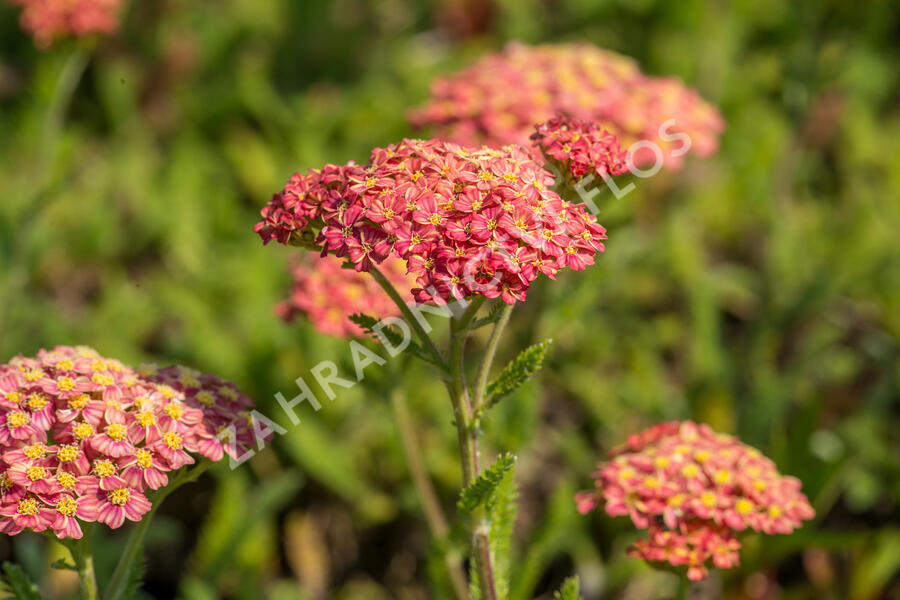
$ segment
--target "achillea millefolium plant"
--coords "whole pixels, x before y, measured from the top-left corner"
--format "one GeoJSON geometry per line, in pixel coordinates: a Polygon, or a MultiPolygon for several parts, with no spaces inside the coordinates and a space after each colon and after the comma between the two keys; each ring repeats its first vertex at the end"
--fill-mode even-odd
{"type": "MultiPolygon", "coordinates": [[[[505,453],[484,469],[479,443],[484,414],[541,368],[548,343],[527,348],[490,382],[494,354],[515,304],[525,301],[531,285],[542,275],[553,280],[561,269],[582,270],[593,264],[605,248],[606,230],[572,190],[588,175],[606,181],[631,169],[635,160],[622,145],[636,141],[657,144],[666,166],[677,168],[690,144],[675,148],[673,132],[696,142],[695,153],[703,157],[715,151],[723,124],[717,110],[677,81],[644,77],[631,61],[583,44],[532,48],[516,45],[434,85],[432,102],[411,116],[418,125],[434,125],[439,138],[409,139],[372,151],[367,164],[329,165],[294,175],[264,208],[255,230],[265,242],[275,241],[343,260],[345,269],[375,278],[419,339],[413,352],[437,368],[448,392],[459,445],[463,487],[457,508],[468,527],[471,589],[455,585],[459,598],[505,599],[514,571],[510,565],[510,539],[516,512],[515,457],[505,453]],[[450,318],[449,338],[443,352],[422,325],[410,296],[420,303],[446,307],[450,318]],[[467,368],[466,343],[472,333],[484,326],[493,327],[472,379],[467,368]],[[384,276],[379,265],[405,262],[407,279],[384,276]]],[[[740,545],[735,533],[748,528],[770,533],[788,533],[814,515],[796,479],[779,476],[770,460],[733,438],[688,422],[662,425],[631,439],[597,475],[597,491],[577,495],[577,506],[585,513],[603,500],[610,515],[626,514],[650,536],[634,544],[631,555],[678,568],[692,581],[705,578],[709,562],[722,569],[737,565],[740,545]]],[[[380,315],[355,315],[352,320],[371,333],[380,315]]],[[[320,330],[321,312],[309,307],[303,311],[320,330]]],[[[333,278],[336,297],[344,297],[345,278],[333,278]]],[[[566,584],[561,597],[577,598],[577,583],[566,584]]],[[[448,562],[451,581],[459,581],[458,566],[448,562]]],[[[379,339],[397,341],[397,332],[379,339]]],[[[305,291],[295,287],[299,301],[305,291]]]]}

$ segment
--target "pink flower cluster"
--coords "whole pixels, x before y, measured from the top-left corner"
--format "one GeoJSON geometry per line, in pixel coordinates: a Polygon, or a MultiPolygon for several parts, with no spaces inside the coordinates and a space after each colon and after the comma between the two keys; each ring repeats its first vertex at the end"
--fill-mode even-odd
{"type": "Polygon", "coordinates": [[[36,531],[52,530],[59,538],[81,538],[81,522],[101,522],[118,529],[126,520],[138,521],[152,506],[144,492],[167,485],[167,474],[195,462],[190,452],[216,460],[254,442],[249,420],[251,401],[232,385],[183,367],[135,371],[116,360],[103,357],[90,348],[60,346],[50,351],[42,350],[33,358],[18,356],[0,368],[0,531],[13,536],[27,528],[36,531]]]}
{"type": "Polygon", "coordinates": [[[570,173],[575,180],[579,180],[589,173],[595,173],[602,178],[608,175],[618,175],[627,171],[626,159],[628,154],[620,149],[616,137],[594,124],[563,116],[559,116],[537,126],[535,133],[530,137],[545,156],[557,162],[563,171],[570,173]]]}
{"type": "Polygon", "coordinates": [[[34,36],[35,44],[40,48],[47,48],[58,38],[69,35],[79,37],[97,33],[108,34],[116,32],[119,27],[119,16],[124,0],[7,0],[12,4],[22,6],[21,27],[34,36]]]}
{"type": "Polygon", "coordinates": [[[580,512],[587,513],[602,501],[609,516],[629,516],[637,528],[649,530],[649,537],[634,544],[630,553],[644,560],[688,567],[688,577],[694,581],[707,576],[707,560],[722,569],[738,565],[740,544],[735,534],[748,528],[768,534],[788,534],[813,517],[814,513],[796,478],[780,475],[772,461],[732,436],[717,433],[707,426],[687,421],[661,424],[628,438],[625,446],[613,451],[609,462],[602,464],[594,474],[596,490],[578,493],[576,500],[580,512]]]}
{"type": "MultiPolygon", "coordinates": [[[[291,269],[293,281],[289,299],[276,305],[276,313],[289,323],[299,315],[305,315],[320,333],[343,338],[364,336],[363,329],[348,319],[349,315],[360,313],[368,314],[378,319],[400,315],[399,310],[371,276],[342,266],[344,261],[331,255],[317,256],[306,253],[294,259],[291,269]]],[[[406,275],[406,267],[401,260],[390,258],[380,265],[380,270],[396,289],[408,290],[415,286],[415,280],[406,275]]],[[[408,294],[407,300],[412,300],[412,296],[408,294]]]]}
{"type": "MultiPolygon", "coordinates": [[[[662,150],[666,166],[677,169],[684,157],[671,151],[682,149],[683,140],[671,139],[677,133],[687,134],[691,141],[691,151],[702,157],[715,153],[725,123],[716,108],[702,100],[698,94],[676,79],[647,77],[632,59],[583,43],[530,46],[512,42],[501,52],[486,56],[460,72],[437,79],[432,85],[431,98],[425,106],[410,113],[410,122],[419,127],[434,126],[432,133],[437,137],[468,145],[486,144],[497,147],[507,144],[526,144],[535,126],[559,114],[595,123],[613,133],[625,148],[639,140],[654,141],[662,150]],[[660,126],[674,118],[673,124],[660,134],[660,126]]],[[[652,157],[638,151],[634,159],[639,165],[652,157]]]]}
{"type": "Polygon", "coordinates": [[[254,227],[263,240],[312,245],[350,260],[358,271],[367,271],[391,256],[402,259],[419,287],[411,291],[419,301],[459,299],[478,293],[489,298],[500,297],[509,304],[525,299],[530,284],[542,273],[552,278],[564,267],[580,270],[593,263],[595,254],[603,250],[606,231],[582,205],[566,202],[548,187],[554,183],[552,175],[533,161],[522,147],[508,146],[501,149],[473,149],[438,140],[404,140],[388,147],[374,149],[368,165],[327,166],[304,175],[296,174],[262,211],[263,220],[254,227]]]}

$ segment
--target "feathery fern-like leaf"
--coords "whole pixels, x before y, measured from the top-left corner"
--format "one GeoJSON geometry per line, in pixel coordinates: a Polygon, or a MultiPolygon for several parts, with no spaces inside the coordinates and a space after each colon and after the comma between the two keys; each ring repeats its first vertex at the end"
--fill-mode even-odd
{"type": "Polygon", "coordinates": [[[462,492],[457,505],[460,513],[470,513],[482,504],[492,501],[492,497],[505,476],[514,466],[517,458],[513,455],[508,453],[499,456],[496,462],[467,487],[462,492]]]}
{"type": "Polygon", "coordinates": [[[581,600],[580,591],[579,579],[576,575],[565,580],[559,591],[555,592],[554,596],[555,600],[581,600]]]}
{"type": "Polygon", "coordinates": [[[37,587],[19,565],[8,562],[3,562],[0,576],[0,594],[3,594],[2,598],[18,600],[41,600],[41,596],[37,587]]]}
{"type": "Polygon", "coordinates": [[[541,343],[530,346],[522,351],[516,358],[509,363],[495,380],[488,385],[486,392],[486,398],[480,416],[503,398],[518,388],[530,379],[541,368],[549,346],[553,341],[549,339],[541,343]]]}

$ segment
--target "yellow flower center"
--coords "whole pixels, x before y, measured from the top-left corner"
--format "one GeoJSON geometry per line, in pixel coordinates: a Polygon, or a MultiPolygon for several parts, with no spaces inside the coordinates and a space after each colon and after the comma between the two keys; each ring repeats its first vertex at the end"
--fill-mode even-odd
{"type": "Polygon", "coordinates": [[[24,373],[24,377],[27,382],[35,382],[39,380],[44,377],[43,371],[39,369],[30,369],[24,373]]]}
{"type": "Polygon", "coordinates": [[[698,466],[694,463],[689,463],[684,466],[681,471],[683,476],[690,478],[695,477],[699,474],[700,470],[698,466]]]}
{"type": "Polygon", "coordinates": [[[79,454],[79,450],[77,446],[73,445],[64,445],[59,448],[57,454],[58,460],[62,462],[69,462],[73,461],[77,459],[79,454]]]}
{"type": "Polygon", "coordinates": [[[26,403],[29,409],[33,411],[38,411],[43,409],[48,405],[49,401],[46,395],[42,393],[35,393],[28,396],[26,403]]]}
{"type": "Polygon", "coordinates": [[[222,386],[218,388],[217,392],[220,397],[223,397],[231,401],[237,400],[237,392],[230,387],[226,386],[222,386]]]}
{"type": "Polygon", "coordinates": [[[17,391],[12,391],[6,394],[6,400],[13,404],[19,404],[25,396],[21,392],[17,391]]]}
{"type": "Polygon", "coordinates": [[[195,395],[195,399],[201,404],[207,407],[212,407],[215,403],[215,397],[208,391],[204,390],[199,392],[195,395]]]}
{"type": "Polygon", "coordinates": [[[104,360],[97,359],[92,364],[92,369],[94,372],[98,372],[107,370],[107,366],[104,360]]]}
{"type": "Polygon", "coordinates": [[[42,443],[39,442],[26,447],[25,446],[24,452],[25,456],[31,460],[35,460],[43,458],[46,454],[46,446],[42,443]]]}
{"type": "Polygon", "coordinates": [[[93,434],[93,427],[89,423],[85,422],[78,422],[73,428],[73,434],[77,440],[81,441],[85,439],[93,434]]]}
{"type": "Polygon", "coordinates": [[[88,405],[90,398],[85,394],[79,394],[74,396],[68,400],[68,407],[73,410],[82,410],[88,405]]]}
{"type": "Polygon", "coordinates": [[[182,437],[176,433],[172,432],[168,432],[163,434],[162,438],[165,444],[171,449],[176,450],[180,450],[182,447],[182,437]]]}
{"type": "Polygon", "coordinates": [[[115,467],[112,462],[106,459],[95,461],[93,467],[93,471],[96,476],[102,479],[114,475],[116,471],[115,467]]]}
{"type": "Polygon", "coordinates": [[[739,514],[744,515],[750,514],[754,509],[754,504],[745,498],[742,498],[735,503],[735,509],[739,514]]]}
{"type": "Polygon", "coordinates": [[[701,496],[701,502],[705,507],[709,508],[713,508],[717,503],[717,499],[715,493],[711,492],[704,492],[701,496]]]}
{"type": "Polygon", "coordinates": [[[696,452],[694,456],[694,459],[701,464],[707,461],[710,456],[710,452],[701,450],[696,452]]]}
{"type": "Polygon", "coordinates": [[[194,374],[190,373],[185,373],[180,377],[179,381],[184,387],[189,388],[196,388],[200,387],[200,382],[194,374]]]}
{"type": "Polygon", "coordinates": [[[98,385],[105,386],[112,386],[115,382],[112,376],[108,374],[104,373],[95,373],[91,378],[92,382],[98,385]]]}
{"type": "Polygon", "coordinates": [[[493,179],[494,177],[493,173],[489,171],[482,171],[480,172],[479,172],[478,176],[481,181],[489,181],[493,179]]]}
{"type": "Polygon", "coordinates": [[[107,493],[107,498],[110,503],[119,506],[124,506],[129,501],[131,493],[129,489],[123,487],[112,490],[107,493]]]}
{"type": "Polygon", "coordinates": [[[667,504],[676,508],[680,507],[684,504],[685,496],[682,494],[676,494],[667,499],[667,504]]]}
{"type": "Polygon", "coordinates": [[[145,411],[137,413],[136,418],[139,424],[143,427],[147,427],[152,425],[156,423],[155,415],[151,412],[145,411]]]}
{"type": "Polygon", "coordinates": [[[61,471],[57,473],[56,479],[60,486],[67,490],[74,489],[76,482],[76,478],[73,474],[66,472],[61,471]]]}
{"type": "Polygon", "coordinates": [[[61,514],[68,517],[71,517],[75,515],[77,508],[77,503],[71,496],[62,496],[57,503],[56,510],[61,514]]]}
{"type": "Polygon", "coordinates": [[[626,481],[632,479],[636,474],[633,468],[623,468],[619,474],[619,478],[626,481]]]}
{"type": "Polygon", "coordinates": [[[656,477],[650,476],[644,479],[643,485],[648,488],[655,489],[660,487],[660,481],[656,477]]]}
{"type": "Polygon", "coordinates": [[[15,411],[10,413],[7,417],[7,424],[12,428],[18,428],[23,427],[29,424],[30,420],[30,415],[27,413],[19,411],[15,411]]]}
{"type": "Polygon", "coordinates": [[[152,464],[152,454],[148,451],[144,449],[138,449],[135,454],[136,458],[136,463],[140,468],[145,469],[150,468],[152,464]]]}
{"type": "Polygon", "coordinates": [[[57,387],[60,391],[65,392],[71,391],[76,386],[75,381],[73,378],[66,376],[62,376],[57,379],[57,387]]]}
{"type": "Polygon", "coordinates": [[[184,411],[182,406],[174,403],[169,403],[164,406],[163,411],[167,416],[175,420],[180,420],[183,416],[184,411]]]}
{"type": "Polygon", "coordinates": [[[721,484],[726,484],[731,481],[732,475],[730,471],[725,469],[717,471],[715,475],[715,479],[716,483],[721,484]]]}
{"type": "Polygon", "coordinates": [[[176,397],[176,391],[169,386],[165,385],[159,385],[158,388],[159,393],[166,399],[170,399],[176,397]]]}
{"type": "Polygon", "coordinates": [[[0,476],[0,489],[5,491],[11,489],[14,485],[12,481],[7,472],[3,472],[0,476]]]}
{"type": "Polygon", "coordinates": [[[66,370],[66,371],[74,369],[74,363],[69,359],[62,359],[56,363],[55,367],[59,370],[66,370]]]}
{"type": "Polygon", "coordinates": [[[662,469],[667,467],[670,465],[670,461],[667,457],[661,456],[655,459],[654,463],[656,467],[662,469]]]}
{"type": "Polygon", "coordinates": [[[43,467],[39,466],[32,466],[26,470],[26,474],[28,478],[32,481],[36,481],[44,479],[46,475],[46,471],[43,467]]]}
{"type": "Polygon", "coordinates": [[[782,512],[781,508],[776,505],[771,505],[768,510],[769,516],[774,519],[780,518],[782,516],[782,512]]]}
{"type": "Polygon", "coordinates": [[[27,498],[20,501],[17,508],[18,515],[33,516],[39,513],[40,506],[37,500],[32,498],[27,498]]]}
{"type": "Polygon", "coordinates": [[[125,425],[116,423],[112,423],[106,427],[106,435],[115,441],[123,441],[126,437],[127,433],[127,429],[125,425]]]}

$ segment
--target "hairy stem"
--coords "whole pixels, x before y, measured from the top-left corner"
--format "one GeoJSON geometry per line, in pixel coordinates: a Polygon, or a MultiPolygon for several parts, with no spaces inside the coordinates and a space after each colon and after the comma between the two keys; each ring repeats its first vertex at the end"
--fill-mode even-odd
{"type": "Polygon", "coordinates": [[[429,353],[436,362],[436,364],[446,366],[442,355],[416,316],[387,278],[373,265],[370,271],[376,281],[388,295],[397,306],[405,319],[416,334],[422,344],[425,351],[429,353]]]}
{"type": "Polygon", "coordinates": [[[85,523],[83,529],[83,537],[79,540],[71,540],[64,544],[70,551],[79,578],[82,596],[86,600],[97,600],[99,596],[95,570],[93,560],[91,539],[92,529],[92,524],[85,523]]]}
{"type": "Polygon", "coordinates": [[[122,600],[127,589],[131,572],[142,548],[144,538],[152,518],[167,496],[180,487],[197,479],[212,463],[208,460],[203,460],[192,469],[183,471],[178,475],[166,486],[159,490],[151,499],[153,504],[151,509],[135,526],[132,530],[104,595],[104,600],[122,600]]]}
{"type": "MultiPolygon", "coordinates": [[[[478,445],[477,432],[471,425],[473,413],[466,382],[464,367],[464,348],[468,332],[463,324],[454,319],[451,323],[450,352],[451,400],[453,404],[463,471],[463,488],[467,487],[478,477],[480,470],[480,458],[478,445]]],[[[472,552],[483,600],[497,600],[497,594],[489,538],[490,525],[484,507],[479,507],[472,513],[472,552]]]]}
{"type": "Polygon", "coordinates": [[[482,360],[479,365],[476,377],[475,391],[472,406],[474,418],[474,424],[476,427],[480,420],[481,412],[490,371],[502,334],[510,318],[514,305],[504,305],[500,317],[495,323],[488,341],[482,360]]]}
{"type": "MultiPolygon", "coordinates": [[[[400,390],[394,390],[391,396],[392,405],[402,440],[407,463],[429,527],[433,536],[439,543],[444,544],[448,540],[450,528],[422,459],[422,453],[416,436],[414,423],[410,414],[405,395],[400,390]]],[[[455,552],[444,552],[448,575],[456,596],[460,600],[465,600],[468,596],[465,574],[462,568],[461,557],[455,552]]]]}

